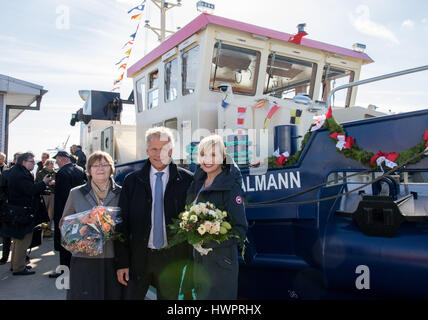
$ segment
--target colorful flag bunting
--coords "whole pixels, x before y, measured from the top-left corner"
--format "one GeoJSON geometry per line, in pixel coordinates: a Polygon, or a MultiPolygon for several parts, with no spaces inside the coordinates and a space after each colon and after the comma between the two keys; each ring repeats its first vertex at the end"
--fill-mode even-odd
{"type": "Polygon", "coordinates": [[[124,73],[122,73],[120,77],[116,80],[114,81],[114,85],[115,85],[121,81],[123,80],[124,73]]]}
{"type": "Polygon", "coordinates": [[[258,109],[264,106],[264,105],[267,100],[263,99],[259,100],[253,107],[254,109],[258,109]]]}
{"type": "Polygon", "coordinates": [[[126,69],[127,64],[123,64],[118,68],[121,69],[122,68],[126,69]]]}
{"type": "Polygon", "coordinates": [[[245,114],[247,109],[246,107],[238,107],[238,113],[237,122],[238,128],[242,128],[242,127],[244,123],[245,114]]]}
{"type": "Polygon", "coordinates": [[[118,65],[125,59],[129,58],[129,56],[125,56],[125,57],[121,59],[118,63],[115,64],[118,65]]]}
{"type": "Polygon", "coordinates": [[[131,20],[140,20],[142,15],[143,14],[138,14],[133,16],[132,15],[131,20]]]}
{"type": "Polygon", "coordinates": [[[132,12],[134,10],[136,10],[143,11],[145,6],[144,4],[145,2],[144,0],[143,4],[141,4],[135,7],[128,11],[128,14],[132,12]]]}
{"type": "Polygon", "coordinates": [[[298,109],[294,110],[291,110],[290,113],[290,124],[298,124],[300,123],[300,119],[302,114],[302,110],[298,109]]]}
{"type": "Polygon", "coordinates": [[[264,129],[266,129],[271,119],[276,111],[280,108],[276,103],[272,102],[271,101],[269,108],[267,116],[264,123],[264,129]]]}
{"type": "Polygon", "coordinates": [[[135,41],[131,40],[124,44],[123,48],[122,46],[122,49],[128,45],[128,44],[132,45],[135,43],[133,42],[135,41]]]}
{"type": "Polygon", "coordinates": [[[111,92],[116,90],[119,89],[120,89],[120,87],[116,87],[112,89],[111,92]]]}
{"type": "Polygon", "coordinates": [[[132,50],[132,48],[131,48],[124,53],[129,56],[132,50]]]}

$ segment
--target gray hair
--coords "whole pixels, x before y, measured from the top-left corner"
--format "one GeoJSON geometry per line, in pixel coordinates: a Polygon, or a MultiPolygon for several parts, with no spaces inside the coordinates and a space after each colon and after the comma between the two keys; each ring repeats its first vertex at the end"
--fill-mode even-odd
{"type": "Polygon", "coordinates": [[[153,127],[155,128],[151,128],[146,131],[145,136],[146,145],[148,145],[151,140],[155,137],[159,139],[161,141],[169,141],[171,144],[172,149],[174,146],[174,139],[172,131],[169,128],[165,127],[153,127]]]}
{"type": "Polygon", "coordinates": [[[21,166],[23,162],[35,157],[35,155],[31,152],[25,152],[27,153],[22,153],[22,154],[18,156],[17,160],[17,164],[21,164],[21,166]]]}

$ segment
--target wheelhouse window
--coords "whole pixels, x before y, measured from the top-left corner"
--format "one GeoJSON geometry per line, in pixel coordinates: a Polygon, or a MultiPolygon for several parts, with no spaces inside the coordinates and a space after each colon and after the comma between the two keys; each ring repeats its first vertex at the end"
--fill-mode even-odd
{"type": "Polygon", "coordinates": [[[211,67],[210,84],[210,90],[219,91],[218,86],[223,83],[227,83],[231,84],[234,93],[246,95],[255,95],[260,56],[260,52],[245,48],[224,44],[220,41],[215,44],[211,67]]]}
{"type": "Polygon", "coordinates": [[[308,61],[300,60],[271,53],[268,58],[264,90],[264,94],[268,94],[283,99],[288,98],[292,98],[299,94],[307,94],[312,100],[317,67],[316,64],[308,61]]]}
{"type": "Polygon", "coordinates": [[[174,58],[174,59],[166,63],[165,64],[165,102],[172,101],[176,99],[178,95],[178,58],[174,58]]]}
{"type": "MultiPolygon", "coordinates": [[[[352,71],[330,66],[328,63],[324,68],[319,99],[325,102],[330,91],[335,88],[342,85],[347,84],[354,81],[354,72],[352,71]]],[[[351,98],[352,88],[347,89],[349,90],[343,90],[336,92],[332,99],[332,105],[337,106],[342,106],[349,107],[351,98]]]]}
{"type": "Polygon", "coordinates": [[[159,99],[158,78],[158,70],[157,70],[149,74],[149,80],[148,101],[148,109],[156,108],[159,104],[159,99]]]}
{"type": "Polygon", "coordinates": [[[191,49],[187,51],[182,54],[182,96],[194,93],[196,86],[197,77],[198,73],[198,66],[197,61],[198,63],[199,50],[200,52],[199,46],[196,46],[191,49]]]}
{"type": "Polygon", "coordinates": [[[142,111],[146,110],[146,79],[144,76],[143,78],[137,81],[136,85],[137,95],[137,109],[138,113],[142,112],[142,111]]]}

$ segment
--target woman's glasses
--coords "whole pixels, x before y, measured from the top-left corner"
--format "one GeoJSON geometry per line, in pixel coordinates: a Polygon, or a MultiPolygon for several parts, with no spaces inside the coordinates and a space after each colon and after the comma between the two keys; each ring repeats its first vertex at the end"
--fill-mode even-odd
{"type": "Polygon", "coordinates": [[[99,169],[106,169],[110,167],[110,165],[106,164],[102,165],[92,165],[92,168],[99,169]]]}

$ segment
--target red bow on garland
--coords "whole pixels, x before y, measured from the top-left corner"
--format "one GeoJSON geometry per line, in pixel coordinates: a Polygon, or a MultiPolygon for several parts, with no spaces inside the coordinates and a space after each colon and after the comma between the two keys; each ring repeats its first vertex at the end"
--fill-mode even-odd
{"type": "Polygon", "coordinates": [[[286,163],[288,156],[289,158],[289,153],[287,152],[285,152],[281,154],[279,154],[279,149],[277,149],[274,153],[273,155],[277,158],[276,163],[276,165],[280,167],[284,165],[286,163]]]}
{"type": "Polygon", "coordinates": [[[352,137],[347,137],[343,134],[337,133],[339,132],[334,132],[334,133],[330,135],[330,137],[338,141],[336,145],[337,148],[341,150],[344,148],[347,149],[351,149],[351,148],[354,143],[354,138],[352,137]]]}
{"type": "Polygon", "coordinates": [[[427,142],[426,143],[425,146],[428,147],[428,130],[425,130],[424,133],[423,140],[427,142]]]}
{"type": "Polygon", "coordinates": [[[380,151],[372,157],[370,161],[371,166],[373,166],[375,162],[376,162],[379,168],[384,160],[386,165],[391,168],[398,165],[395,162],[399,155],[398,153],[393,152],[385,154],[382,152],[380,151]]]}

